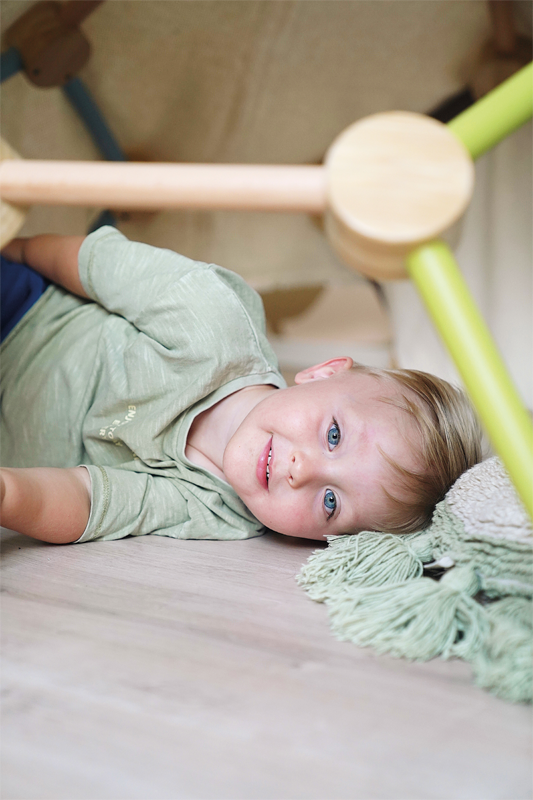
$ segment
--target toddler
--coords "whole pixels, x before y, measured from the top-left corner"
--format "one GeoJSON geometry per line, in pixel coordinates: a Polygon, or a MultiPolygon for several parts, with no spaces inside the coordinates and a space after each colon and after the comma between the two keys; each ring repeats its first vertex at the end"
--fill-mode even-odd
{"type": "Polygon", "coordinates": [[[417,371],[369,369],[342,356],[299,372],[293,387],[287,388],[265,335],[264,314],[259,296],[236,274],[165,250],[130,241],[113,228],[103,227],[86,237],[41,236],[13,240],[3,251],[2,291],[21,296],[3,311],[1,436],[3,468],[1,472],[2,525],[35,538],[60,544],[151,533],[184,538],[235,539],[257,536],[266,528],[289,535],[322,540],[329,535],[371,530],[406,532],[425,527],[434,507],[461,473],[480,460],[480,432],[475,416],[463,393],[441,380],[417,371]]]}

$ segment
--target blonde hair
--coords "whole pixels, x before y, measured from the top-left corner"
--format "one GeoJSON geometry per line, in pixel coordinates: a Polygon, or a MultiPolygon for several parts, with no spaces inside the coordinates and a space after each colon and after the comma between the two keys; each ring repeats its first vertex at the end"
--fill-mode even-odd
{"type": "Polygon", "coordinates": [[[413,421],[419,433],[420,443],[416,459],[420,466],[418,470],[408,470],[382,451],[383,455],[393,469],[403,497],[397,497],[383,487],[385,493],[391,501],[391,509],[383,527],[390,533],[408,533],[423,529],[430,523],[434,509],[461,474],[482,460],[482,431],[474,411],[464,392],[438,377],[417,370],[391,369],[379,369],[356,364],[351,368],[385,381],[392,381],[400,390],[399,394],[379,398],[405,411],[413,421]]]}

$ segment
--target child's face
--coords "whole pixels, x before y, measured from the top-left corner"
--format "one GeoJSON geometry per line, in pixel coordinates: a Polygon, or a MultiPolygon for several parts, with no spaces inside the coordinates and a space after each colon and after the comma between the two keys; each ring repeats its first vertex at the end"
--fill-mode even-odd
{"type": "Polygon", "coordinates": [[[269,529],[292,536],[321,539],[328,535],[354,532],[382,526],[391,502],[382,490],[383,485],[394,494],[393,470],[381,453],[379,447],[399,464],[409,469],[416,469],[412,443],[416,433],[414,426],[404,411],[379,399],[397,392],[395,385],[366,374],[346,369],[351,359],[338,359],[326,363],[336,370],[331,376],[322,375],[324,364],[296,375],[296,386],[271,392],[247,415],[226,447],[223,464],[225,477],[252,513],[269,529]]]}

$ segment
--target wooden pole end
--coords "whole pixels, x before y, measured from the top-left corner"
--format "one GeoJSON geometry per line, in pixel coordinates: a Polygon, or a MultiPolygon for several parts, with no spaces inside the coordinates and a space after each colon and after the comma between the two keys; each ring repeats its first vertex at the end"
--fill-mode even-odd
{"type": "Polygon", "coordinates": [[[373,115],[350,125],[334,142],[326,155],[327,195],[326,231],[332,246],[343,261],[368,277],[379,280],[403,278],[407,277],[404,265],[406,256],[416,247],[442,235],[458,222],[470,201],[474,184],[474,169],[472,159],[463,145],[444,124],[422,114],[395,111],[373,115]]]}

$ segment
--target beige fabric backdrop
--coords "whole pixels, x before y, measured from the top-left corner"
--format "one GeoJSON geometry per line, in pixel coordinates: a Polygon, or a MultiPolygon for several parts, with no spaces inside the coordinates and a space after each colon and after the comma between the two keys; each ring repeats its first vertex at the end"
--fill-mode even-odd
{"type": "MultiPolygon", "coordinates": [[[[403,109],[424,112],[463,87],[491,30],[485,0],[248,0],[107,0],[82,26],[93,45],[93,55],[81,74],[129,157],[175,161],[319,163],[335,136],[354,120],[377,111],[403,109]]],[[[533,406],[531,366],[531,133],[523,130],[478,166],[478,186],[458,255],[528,405],[533,406]]],[[[314,220],[303,215],[168,212],[133,216],[120,227],[129,236],[234,268],[259,289],[321,284],[356,285],[359,276],[342,266],[330,250],[314,220]]],[[[38,90],[19,74],[2,86],[2,134],[24,157],[90,159],[99,157],[87,134],[59,89],[38,90]]],[[[408,283],[388,287],[397,361],[449,376],[454,373],[408,283]]],[[[94,213],[85,210],[34,208],[29,214],[24,231],[83,232],[94,213]]],[[[24,0],[2,0],[1,8],[3,30],[32,3],[24,0]]],[[[530,28],[531,2],[517,4],[520,26],[530,28]]]]}
{"type": "MultiPolygon", "coordinates": [[[[463,85],[463,72],[489,33],[485,2],[397,0],[323,2],[258,0],[107,0],[82,25],[93,46],[92,58],[81,73],[125,151],[133,158],[176,161],[303,163],[319,162],[337,134],[352,122],[368,114],[392,108],[425,111],[463,85]]],[[[340,266],[312,220],[302,215],[167,212],[133,219],[123,230],[153,244],[172,247],[194,257],[216,261],[240,271],[257,286],[307,284],[319,280],[352,281],[354,275],[340,266]]],[[[64,158],[98,158],[96,150],[59,89],[39,90],[19,75],[4,84],[2,91],[2,128],[5,138],[25,157],[64,158]]],[[[85,220],[78,212],[34,209],[27,226],[83,227],[85,220]]],[[[4,28],[30,4],[24,0],[2,0],[1,11],[4,28]]]]}

